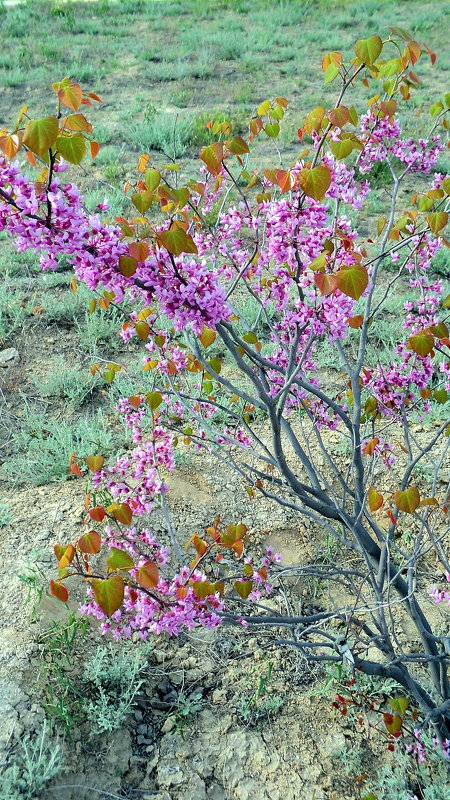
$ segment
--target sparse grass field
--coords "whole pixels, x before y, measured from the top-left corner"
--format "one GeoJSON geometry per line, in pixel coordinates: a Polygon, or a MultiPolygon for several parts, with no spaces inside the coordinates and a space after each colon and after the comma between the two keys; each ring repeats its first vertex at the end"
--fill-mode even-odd
{"type": "MultiPolygon", "coordinates": [[[[212,140],[206,121],[229,119],[238,133],[243,132],[254,108],[268,96],[285,95],[291,103],[282,134],[281,147],[289,160],[298,152],[297,130],[308,110],[319,102],[332,106],[336,88],[322,85],[321,54],[332,49],[348,51],[355,40],[379,31],[382,35],[388,25],[403,25],[438,52],[437,70],[426,60],[421,67],[422,86],[412,98],[405,122],[411,131],[425,131],[429,118],[422,105],[434,89],[443,90],[450,65],[445,57],[447,2],[360,0],[135,0],[80,2],[30,0],[14,6],[0,5],[2,48],[0,56],[0,125],[10,126],[20,105],[27,104],[34,114],[52,113],[51,82],[67,75],[101,95],[105,102],[90,113],[101,149],[92,169],[76,168],[71,172],[85,192],[86,206],[92,208],[107,195],[111,204],[111,218],[126,212],[129,204],[121,189],[139,153],[147,151],[155,161],[176,157],[186,173],[193,172],[198,148],[212,140]]],[[[17,347],[21,354],[21,366],[11,378],[11,370],[3,377],[5,396],[1,418],[5,435],[1,454],[6,460],[24,449],[19,428],[29,429],[29,413],[65,426],[68,418],[82,419],[103,410],[110,413],[115,394],[89,381],[88,368],[93,361],[115,359],[128,361],[135,355],[133,346],[124,349],[117,332],[122,313],[113,308],[90,315],[86,309],[91,293],[80,286],[77,295],[69,290],[70,271],[42,274],[32,253],[17,254],[7,240],[0,238],[0,345],[17,347]]],[[[375,178],[367,209],[371,218],[382,213],[386,202],[383,173],[375,178]]],[[[392,315],[379,338],[395,339],[398,316],[392,315]]],[[[440,254],[437,269],[445,277],[449,270],[447,253],[440,254]]],[[[323,368],[334,367],[335,357],[324,355],[323,368]]],[[[267,142],[262,155],[270,161],[272,154],[267,142]]],[[[439,168],[446,169],[445,156],[439,168]]]]}

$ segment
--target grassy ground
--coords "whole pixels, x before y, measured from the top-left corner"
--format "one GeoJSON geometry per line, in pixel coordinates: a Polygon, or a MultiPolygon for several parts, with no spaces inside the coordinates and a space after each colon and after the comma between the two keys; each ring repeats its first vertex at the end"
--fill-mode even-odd
{"type": "MultiPolygon", "coordinates": [[[[10,126],[24,102],[36,116],[54,112],[50,83],[67,75],[101,95],[105,102],[90,113],[101,149],[92,170],[73,169],[73,177],[83,188],[87,206],[93,208],[107,194],[111,203],[111,216],[127,212],[128,202],[121,189],[140,152],[147,151],[155,161],[176,156],[186,173],[193,171],[198,150],[211,136],[205,125],[210,118],[232,120],[236,132],[244,131],[253,109],[268,96],[286,95],[290,102],[280,146],[290,160],[298,150],[297,130],[309,109],[319,103],[332,107],[336,93],[335,85],[324,86],[320,64],[323,53],[336,48],[349,56],[354,40],[376,33],[385,34],[389,25],[404,26],[439,53],[436,69],[427,58],[420,67],[421,87],[414,95],[405,118],[409,131],[424,132],[430,120],[427,110],[435,89],[442,93],[450,65],[445,56],[448,2],[439,0],[429,2],[374,0],[196,0],[144,0],[77,2],[28,0],[15,6],[0,5],[1,48],[0,59],[0,125],[10,126]]],[[[5,439],[0,449],[9,479],[42,482],[64,478],[66,458],[75,448],[79,453],[96,441],[118,395],[89,377],[88,368],[93,361],[114,359],[131,364],[138,359],[135,344],[124,348],[117,333],[121,319],[117,310],[86,312],[90,293],[81,287],[76,295],[69,290],[70,271],[42,275],[31,253],[17,255],[4,236],[0,240],[0,347],[15,346],[21,354],[20,366],[1,375],[3,392],[0,422],[5,439]],[[43,463],[32,460],[47,448],[43,463]],[[82,427],[87,419],[94,427],[82,427]]],[[[384,213],[386,196],[381,173],[372,190],[364,215],[374,217],[384,213]]],[[[400,320],[395,307],[378,339],[386,348],[399,332],[400,320]]],[[[123,442],[123,432],[119,432],[102,445],[113,448],[123,442]]],[[[324,369],[336,368],[335,354],[330,352],[321,365],[324,369]]],[[[450,272],[446,253],[440,257],[440,272],[450,272]]],[[[132,391],[132,381],[122,378],[123,392],[132,391]]],[[[367,90],[359,86],[355,103],[367,90]]],[[[359,215],[358,223],[364,227],[368,222],[359,215]]],[[[449,169],[443,158],[438,168],[449,169]]],[[[268,144],[264,157],[272,159],[268,144]]]]}

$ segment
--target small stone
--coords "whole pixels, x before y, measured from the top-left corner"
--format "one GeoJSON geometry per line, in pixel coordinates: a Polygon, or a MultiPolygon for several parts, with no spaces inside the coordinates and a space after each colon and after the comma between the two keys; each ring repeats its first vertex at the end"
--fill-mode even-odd
{"type": "Polygon", "coordinates": [[[7,348],[0,351],[0,367],[7,367],[15,363],[19,360],[20,355],[18,350],[14,348],[7,348]]]}
{"type": "Polygon", "coordinates": [[[168,717],[165,721],[161,729],[162,733],[168,733],[173,730],[175,723],[173,717],[168,717]]]}
{"type": "Polygon", "coordinates": [[[141,722],[143,719],[143,714],[141,710],[139,709],[137,709],[134,713],[134,718],[137,722],[141,722]]]}

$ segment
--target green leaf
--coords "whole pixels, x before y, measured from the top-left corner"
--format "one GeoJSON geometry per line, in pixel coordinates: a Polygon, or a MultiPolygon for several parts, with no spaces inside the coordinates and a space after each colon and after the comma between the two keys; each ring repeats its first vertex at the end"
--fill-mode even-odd
{"type": "Polygon", "coordinates": [[[216,176],[220,174],[222,168],[223,154],[223,143],[217,142],[203,147],[200,152],[200,158],[205,164],[210,173],[216,176]]]}
{"type": "Polygon", "coordinates": [[[353,148],[352,142],[348,139],[337,141],[330,141],[330,147],[333,154],[338,160],[345,158],[352,152],[353,148]]]}
{"type": "Polygon", "coordinates": [[[356,300],[362,295],[368,284],[368,274],[366,269],[358,264],[353,266],[340,269],[335,275],[337,282],[337,286],[340,291],[356,300]]]}
{"type": "Polygon", "coordinates": [[[420,494],[416,487],[410,487],[403,491],[396,491],[394,494],[394,502],[398,509],[406,513],[413,514],[419,505],[420,503],[420,494]]]}
{"type": "Polygon", "coordinates": [[[133,515],[130,506],[126,503],[114,503],[108,506],[107,510],[116,520],[122,524],[129,525],[131,524],[133,515]]]}
{"type": "Polygon", "coordinates": [[[65,133],[57,137],[55,144],[55,146],[62,157],[71,164],[79,164],[85,156],[87,148],[85,139],[82,133],[71,134],[65,133]]]}
{"type": "Polygon", "coordinates": [[[433,233],[438,234],[447,224],[449,216],[447,212],[442,211],[438,212],[434,212],[427,215],[426,219],[429,226],[433,233]]]}
{"type": "Polygon", "coordinates": [[[134,560],[127,551],[120,549],[112,547],[110,551],[111,554],[106,561],[109,571],[123,570],[128,570],[134,567],[134,560]]]}
{"type": "Polygon", "coordinates": [[[383,44],[381,38],[378,36],[373,36],[364,40],[358,40],[355,44],[354,48],[356,56],[363,62],[370,66],[376,61],[382,52],[383,44]]]}
{"type": "Polygon", "coordinates": [[[235,155],[241,155],[249,152],[249,147],[247,143],[242,137],[237,136],[227,142],[228,149],[235,155]]]}
{"type": "Polygon", "coordinates": [[[109,618],[122,604],[124,597],[124,581],[120,576],[116,575],[106,579],[93,579],[92,584],[95,601],[109,618]]]}
{"type": "Polygon", "coordinates": [[[247,599],[251,591],[252,591],[253,585],[252,581],[234,581],[234,587],[239,595],[243,599],[247,599]]]}
{"type": "Polygon", "coordinates": [[[331,175],[330,171],[326,165],[320,165],[311,169],[302,169],[299,174],[299,178],[301,186],[306,195],[318,201],[323,200],[331,182],[331,175]]]}
{"type": "Polygon", "coordinates": [[[151,193],[159,186],[161,179],[161,175],[158,169],[147,169],[144,176],[144,181],[147,188],[151,193]]]}
{"type": "Polygon", "coordinates": [[[409,707],[409,700],[405,697],[401,696],[401,697],[390,698],[389,703],[393,710],[403,715],[409,707]]]}
{"type": "Polygon", "coordinates": [[[274,122],[276,123],[268,123],[264,126],[264,130],[269,137],[273,138],[277,138],[279,134],[280,130],[280,126],[279,123],[274,122]]]}
{"type": "Polygon", "coordinates": [[[149,406],[152,410],[156,410],[162,402],[163,398],[161,392],[157,391],[152,392],[148,392],[146,395],[147,401],[149,406]]]}
{"type": "Polygon", "coordinates": [[[433,391],[433,397],[439,404],[443,404],[447,402],[448,398],[448,392],[444,389],[438,389],[433,391]]]}
{"type": "Polygon", "coordinates": [[[121,273],[126,277],[132,277],[136,271],[138,266],[138,262],[135,258],[128,256],[123,256],[123,255],[119,257],[119,268],[121,273]]]}
{"type": "Polygon", "coordinates": [[[208,361],[208,364],[213,371],[217,374],[220,374],[222,366],[222,364],[219,358],[213,358],[208,361]]]}
{"type": "Polygon", "coordinates": [[[410,337],[407,341],[407,348],[422,357],[424,357],[432,353],[434,346],[434,337],[430,334],[424,333],[420,333],[410,337]]]}
{"type": "Polygon", "coordinates": [[[49,149],[53,146],[58,136],[59,130],[58,120],[54,115],[37,120],[28,120],[25,127],[23,142],[32,152],[41,157],[45,155],[49,149]]]}
{"type": "Polygon", "coordinates": [[[326,69],[324,73],[324,84],[328,84],[334,81],[337,76],[338,76],[339,72],[339,67],[332,63],[330,63],[326,69]]]}
{"type": "Polygon", "coordinates": [[[182,253],[198,253],[198,251],[194,241],[191,236],[186,233],[181,227],[175,227],[168,230],[158,232],[158,242],[174,255],[178,256],[182,253]]]}
{"type": "Polygon", "coordinates": [[[147,211],[151,204],[153,199],[153,193],[147,190],[143,192],[135,193],[131,196],[131,200],[133,204],[139,212],[143,215],[147,211]]]}

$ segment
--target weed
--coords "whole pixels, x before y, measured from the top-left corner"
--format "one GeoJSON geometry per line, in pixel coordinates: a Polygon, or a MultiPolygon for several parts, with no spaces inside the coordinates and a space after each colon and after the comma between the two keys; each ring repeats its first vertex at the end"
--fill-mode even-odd
{"type": "Polygon", "coordinates": [[[145,123],[136,123],[131,129],[131,142],[139,149],[144,151],[157,150],[162,152],[171,158],[177,158],[184,154],[188,148],[191,139],[192,131],[191,121],[176,114],[168,112],[156,112],[145,123]]]}
{"type": "Polygon", "coordinates": [[[0,503],[0,528],[9,526],[12,522],[12,513],[7,503],[0,503]]]}
{"type": "Polygon", "coordinates": [[[96,452],[106,454],[112,452],[117,445],[101,410],[89,419],[81,418],[75,422],[59,421],[55,419],[48,419],[45,415],[27,407],[22,428],[14,435],[15,453],[3,466],[3,476],[15,486],[28,482],[39,485],[67,479],[71,453],[75,452],[80,459],[96,452]]]}
{"type": "Polygon", "coordinates": [[[432,262],[432,272],[442,277],[449,278],[450,276],[450,256],[446,248],[444,247],[438,251],[432,262]]]}
{"type": "Polygon", "coordinates": [[[35,619],[44,594],[47,590],[48,580],[46,575],[39,565],[39,560],[43,553],[35,549],[25,563],[23,567],[24,571],[18,574],[18,579],[27,588],[27,594],[25,600],[25,605],[31,605],[31,618],[35,619]]]}
{"type": "Polygon", "coordinates": [[[41,797],[47,783],[63,770],[63,754],[61,745],[50,738],[48,723],[44,721],[40,733],[34,738],[28,735],[21,740],[16,750],[10,751],[6,759],[5,769],[0,774],[0,793],[2,800],[31,800],[41,797]]]}
{"type": "Polygon", "coordinates": [[[65,399],[70,408],[77,409],[83,405],[87,398],[91,396],[98,382],[96,378],[88,373],[88,372],[77,367],[67,367],[63,359],[55,369],[47,373],[45,382],[33,376],[33,382],[43,396],[60,397],[65,399]]]}
{"type": "Polygon", "coordinates": [[[174,730],[181,735],[183,740],[185,737],[185,730],[193,724],[195,716],[204,708],[204,701],[201,693],[195,692],[188,694],[180,692],[177,702],[177,708],[173,715],[174,725],[174,730]]]}
{"type": "Polygon", "coordinates": [[[267,686],[271,678],[273,669],[273,662],[269,661],[264,672],[260,673],[257,679],[257,684],[255,689],[252,678],[248,681],[243,693],[236,703],[236,709],[239,716],[247,725],[255,725],[261,720],[269,717],[278,712],[284,703],[283,697],[268,694],[268,690],[267,686]]]}
{"type": "Polygon", "coordinates": [[[106,731],[112,731],[120,728],[135,705],[137,695],[143,683],[142,673],[146,666],[146,660],[148,653],[148,648],[140,648],[122,647],[118,650],[111,645],[108,647],[100,646],[85,667],[83,680],[84,686],[84,712],[91,725],[92,735],[100,734],[106,731]]]}
{"type": "Polygon", "coordinates": [[[89,355],[95,357],[99,357],[102,351],[108,355],[116,351],[121,346],[121,340],[119,334],[119,330],[120,326],[123,321],[123,315],[121,310],[111,307],[105,311],[98,309],[92,314],[85,311],[84,316],[80,321],[76,321],[75,326],[78,330],[80,346],[89,355]]]}

